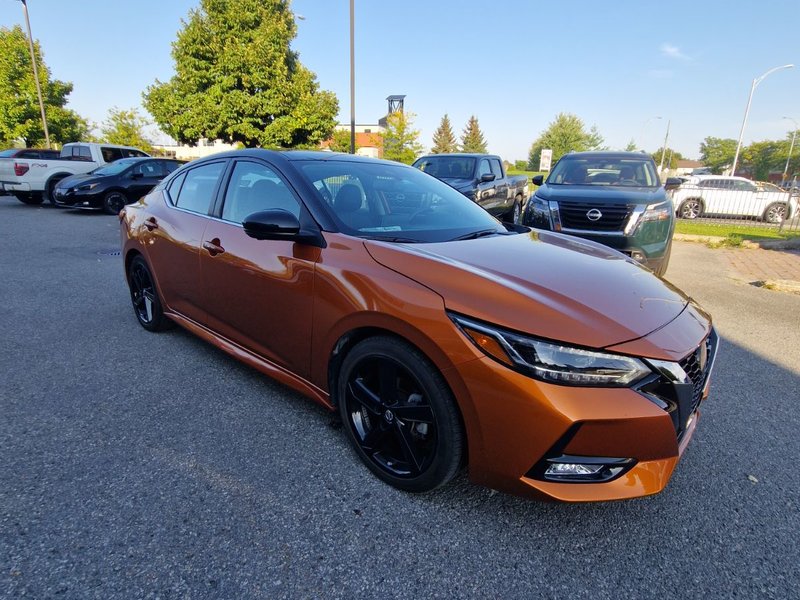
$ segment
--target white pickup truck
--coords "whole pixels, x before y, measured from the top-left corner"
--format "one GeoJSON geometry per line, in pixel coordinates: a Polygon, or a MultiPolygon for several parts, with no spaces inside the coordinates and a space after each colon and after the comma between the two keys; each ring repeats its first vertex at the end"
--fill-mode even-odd
{"type": "Polygon", "coordinates": [[[41,204],[46,197],[53,203],[53,191],[60,180],[71,175],[87,173],[106,164],[122,158],[133,157],[145,157],[150,156],[138,148],[108,144],[79,142],[64,144],[58,159],[38,159],[0,158],[0,191],[13,195],[24,204],[41,204]]]}

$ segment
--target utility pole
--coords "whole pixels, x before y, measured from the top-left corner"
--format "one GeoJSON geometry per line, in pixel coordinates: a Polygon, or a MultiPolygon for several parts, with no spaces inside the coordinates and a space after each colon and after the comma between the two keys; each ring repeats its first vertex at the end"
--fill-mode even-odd
{"type": "Polygon", "coordinates": [[[350,0],[349,4],[350,10],[350,97],[351,103],[350,126],[350,153],[355,155],[355,84],[354,61],[354,0],[350,0]]]}
{"type": "Polygon", "coordinates": [[[48,128],[38,74],[38,70],[30,24],[26,0],[20,0],[22,4],[26,23],[28,38],[30,55],[32,63],[41,116],[47,149],[51,148],[48,128]]]}
{"type": "Polygon", "coordinates": [[[659,176],[663,168],[665,154],[668,141],[669,132],[670,128],[671,120],[668,120],[668,122],[661,155],[659,169],[659,176]]]}

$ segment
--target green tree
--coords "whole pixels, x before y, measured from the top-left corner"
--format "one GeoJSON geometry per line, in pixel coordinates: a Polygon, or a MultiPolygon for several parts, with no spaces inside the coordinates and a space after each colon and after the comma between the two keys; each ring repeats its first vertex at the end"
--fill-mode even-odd
{"type": "MultiPolygon", "coordinates": [[[[18,25],[10,29],[0,27],[0,146],[9,146],[20,140],[27,146],[42,146],[46,143],[32,68],[27,37],[18,25]]],[[[75,112],[64,107],[73,88],[72,83],[51,79],[51,72],[44,62],[43,55],[38,42],[34,41],[34,51],[51,142],[62,143],[84,140],[89,130],[88,123],[75,112]]]]}
{"type": "Polygon", "coordinates": [[[275,147],[315,147],[332,135],[338,110],[338,101],[333,93],[320,90],[314,74],[300,63],[297,53],[291,50],[290,44],[296,34],[296,25],[287,0],[201,0],[199,8],[193,9],[174,43],[172,52],[176,74],[167,82],[157,81],[144,92],[145,106],[162,130],[182,143],[195,143],[199,138],[221,139],[250,146],[275,147]]]}
{"type": "MultiPolygon", "coordinates": [[[[677,162],[684,158],[681,153],[668,147],[664,153],[664,160],[663,165],[664,169],[673,169],[677,168],[677,162]]],[[[657,166],[661,164],[663,147],[661,147],[651,154],[657,166]]]]}
{"type": "Polygon", "coordinates": [[[433,146],[431,150],[433,154],[458,152],[458,143],[455,135],[453,131],[449,117],[446,113],[443,117],[439,126],[433,135],[433,146]]]}
{"type": "Polygon", "coordinates": [[[587,133],[582,120],[575,115],[566,113],[559,113],[554,121],[549,124],[547,129],[533,142],[529,154],[528,168],[532,170],[538,170],[540,161],[541,150],[547,148],[552,149],[553,153],[552,159],[554,164],[562,156],[571,151],[583,151],[600,149],[603,139],[594,125],[587,133]]]}
{"type": "Polygon", "coordinates": [[[623,149],[626,151],[635,151],[638,149],[634,139],[630,139],[625,148],[623,149]]]}
{"type": "Polygon", "coordinates": [[[383,141],[384,147],[384,158],[407,164],[411,164],[422,151],[422,147],[418,141],[419,131],[412,128],[414,114],[397,111],[387,116],[387,123],[383,141]]]}
{"type": "Polygon", "coordinates": [[[108,117],[101,127],[102,139],[109,143],[137,147],[148,153],[153,153],[152,142],[146,137],[143,131],[150,123],[139,114],[136,108],[125,110],[114,107],[108,111],[108,117]]]}
{"type": "MultiPolygon", "coordinates": [[[[751,177],[755,180],[763,181],[768,179],[770,171],[778,171],[782,172],[785,165],[788,149],[783,141],[779,141],[765,140],[766,141],[754,142],[742,150],[740,163],[742,170],[748,172],[751,177]]],[[[740,169],[737,164],[737,171],[740,169]]]]}
{"type": "Polygon", "coordinates": [[[516,160],[513,166],[514,170],[521,171],[525,171],[527,168],[527,161],[523,160],[516,160]]]}
{"type": "Polygon", "coordinates": [[[476,116],[472,115],[469,119],[461,138],[461,151],[467,153],[488,153],[487,146],[476,116]]]}
{"type": "Polygon", "coordinates": [[[723,169],[732,165],[734,157],[736,151],[737,141],[733,139],[727,139],[712,137],[706,137],[700,145],[700,160],[716,174],[720,174],[723,169]]]}
{"type": "MultiPolygon", "coordinates": [[[[350,153],[350,131],[343,129],[336,129],[333,133],[331,138],[330,138],[328,147],[335,152],[350,153]]],[[[359,148],[358,142],[355,145],[355,151],[359,148]]]]}

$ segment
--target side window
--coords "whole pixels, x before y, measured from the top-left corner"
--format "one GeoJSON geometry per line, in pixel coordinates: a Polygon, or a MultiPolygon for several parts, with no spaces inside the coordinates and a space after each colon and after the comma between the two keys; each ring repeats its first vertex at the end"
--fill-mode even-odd
{"type": "Polygon", "coordinates": [[[262,164],[245,161],[238,161],[235,166],[225,196],[222,214],[224,220],[238,223],[242,223],[246,217],[255,212],[266,210],[281,209],[288,211],[299,219],[300,213],[300,206],[286,185],[273,170],[262,164]]]}
{"type": "Polygon", "coordinates": [[[132,173],[141,174],[143,177],[148,178],[163,177],[165,174],[160,161],[146,161],[135,166],[132,173]]]}
{"type": "Polygon", "coordinates": [[[91,150],[88,146],[81,145],[77,146],[72,146],[72,155],[74,160],[88,161],[92,160],[91,150]]]}
{"type": "Polygon", "coordinates": [[[496,175],[497,180],[501,179],[503,176],[502,168],[498,159],[490,159],[490,163],[492,172],[496,175]]]}
{"type": "Polygon", "coordinates": [[[172,161],[161,161],[163,170],[165,174],[169,174],[175,171],[179,167],[181,166],[180,163],[172,161]]]}
{"type": "Polygon", "coordinates": [[[168,194],[173,205],[175,205],[182,186],[186,176],[186,172],[183,172],[169,182],[167,190],[168,194]]]}
{"type": "Polygon", "coordinates": [[[200,166],[187,172],[176,201],[177,207],[196,213],[207,214],[211,204],[216,186],[225,166],[224,161],[200,166]]]}
{"type": "Polygon", "coordinates": [[[491,174],[492,172],[491,168],[487,159],[481,159],[479,166],[478,177],[481,177],[485,174],[491,174]]]}
{"type": "Polygon", "coordinates": [[[101,153],[105,162],[109,163],[117,160],[124,157],[121,149],[117,148],[105,147],[101,147],[101,153]]]}

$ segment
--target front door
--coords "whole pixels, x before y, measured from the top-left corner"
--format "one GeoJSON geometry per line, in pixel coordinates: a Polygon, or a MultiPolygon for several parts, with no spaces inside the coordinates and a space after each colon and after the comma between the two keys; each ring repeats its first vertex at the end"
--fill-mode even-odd
{"type": "Polygon", "coordinates": [[[204,285],[204,306],[210,328],[236,343],[276,364],[304,377],[308,377],[310,366],[314,271],[319,255],[319,248],[284,240],[256,240],[246,235],[242,226],[245,217],[255,212],[271,209],[284,209],[299,217],[301,206],[289,187],[275,169],[265,163],[239,159],[232,169],[219,219],[211,219],[204,233],[201,255],[201,268],[204,285]]]}

